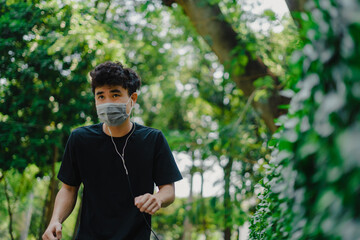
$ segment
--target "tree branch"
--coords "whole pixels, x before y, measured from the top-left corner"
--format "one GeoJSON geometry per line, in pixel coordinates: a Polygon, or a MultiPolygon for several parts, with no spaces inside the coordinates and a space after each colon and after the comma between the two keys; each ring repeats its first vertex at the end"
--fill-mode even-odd
{"type": "MultiPolygon", "coordinates": [[[[257,110],[268,127],[273,132],[275,132],[277,128],[274,123],[274,119],[283,113],[278,108],[279,105],[289,103],[289,99],[280,96],[278,92],[279,81],[277,76],[269,70],[260,57],[253,59],[251,53],[244,48],[245,54],[248,60],[247,64],[246,64],[244,73],[239,74],[233,69],[229,65],[233,59],[238,57],[234,54],[234,49],[242,44],[237,33],[234,30],[231,25],[227,22],[218,5],[215,4],[211,5],[206,1],[200,0],[177,0],[176,2],[182,7],[185,13],[193,24],[197,31],[203,38],[217,56],[219,60],[229,71],[233,80],[236,84],[244,93],[248,97],[254,92],[255,88],[253,82],[257,79],[262,77],[269,76],[274,80],[274,89],[269,99],[265,102],[260,102],[252,101],[252,106],[257,110]]],[[[166,1],[167,5],[171,5],[174,1],[166,1]]]]}
{"type": "Polygon", "coordinates": [[[103,16],[102,23],[104,23],[106,19],[107,13],[109,9],[111,4],[111,0],[109,0],[108,3],[108,4],[104,12],[103,16]]]}
{"type": "Polygon", "coordinates": [[[14,240],[13,231],[13,217],[10,202],[10,197],[7,188],[7,182],[5,176],[6,175],[3,175],[4,181],[4,190],[7,203],[7,208],[9,216],[9,234],[11,238],[11,240],[14,240]]]}
{"type": "Polygon", "coordinates": [[[295,12],[293,11],[300,12],[304,11],[304,7],[307,1],[308,0],[285,0],[290,12],[295,12]]]}
{"type": "Polygon", "coordinates": [[[285,0],[291,15],[294,21],[299,28],[301,28],[301,24],[300,17],[299,13],[305,11],[305,6],[308,0],[285,0]]]}

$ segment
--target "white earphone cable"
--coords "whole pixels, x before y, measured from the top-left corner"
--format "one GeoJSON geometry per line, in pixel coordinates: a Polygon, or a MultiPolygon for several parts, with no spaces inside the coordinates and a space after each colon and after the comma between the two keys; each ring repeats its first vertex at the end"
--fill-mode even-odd
{"type": "MultiPolygon", "coordinates": [[[[113,138],[111,131],[108,125],[106,125],[110,134],[112,142],[117,153],[120,157],[122,160],[123,166],[125,170],[126,173],[129,186],[130,192],[133,198],[135,198],[134,194],[133,193],[129,177],[128,171],[126,167],[125,160],[125,149],[128,142],[129,137],[134,133],[136,125],[133,123],[134,126],[133,129],[129,135],[126,139],[124,146],[122,150],[122,154],[120,154],[114,141],[113,138]]],[[[146,218],[144,213],[142,213],[142,214],[144,218],[145,222],[157,240],[159,240],[158,236],[156,234],[151,227],[146,218]]]]}
{"type": "Polygon", "coordinates": [[[134,126],[132,131],[126,139],[125,143],[122,150],[122,154],[120,154],[115,143],[113,139],[112,133],[108,125],[106,125],[110,134],[112,142],[118,155],[119,155],[122,160],[123,165],[126,173],[126,175],[128,175],[128,171],[125,163],[124,154],[125,149],[129,138],[133,133],[135,130],[135,122],[134,124],[133,122],[134,126]]]}

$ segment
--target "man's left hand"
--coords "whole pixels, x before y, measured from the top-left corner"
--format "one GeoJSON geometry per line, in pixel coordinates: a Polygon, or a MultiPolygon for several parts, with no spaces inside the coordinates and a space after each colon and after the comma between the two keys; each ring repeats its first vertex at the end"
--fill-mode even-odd
{"type": "Polygon", "coordinates": [[[160,198],[155,195],[154,195],[147,193],[148,194],[141,195],[135,198],[135,204],[139,209],[141,212],[145,212],[152,215],[161,208],[162,202],[160,198]]]}

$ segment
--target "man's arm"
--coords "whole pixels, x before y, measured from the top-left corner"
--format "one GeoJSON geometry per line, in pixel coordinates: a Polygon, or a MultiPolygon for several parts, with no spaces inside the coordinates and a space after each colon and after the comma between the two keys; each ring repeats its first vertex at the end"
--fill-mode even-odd
{"type": "Polygon", "coordinates": [[[62,224],[71,213],[76,203],[78,191],[79,187],[71,186],[64,183],[61,188],[56,197],[54,208],[51,220],[48,227],[42,237],[43,240],[56,240],[61,239],[62,235],[62,224]]]}
{"type": "Polygon", "coordinates": [[[157,193],[153,194],[149,194],[149,193],[139,196],[135,198],[135,204],[139,209],[141,212],[145,212],[152,215],[162,207],[166,207],[173,203],[175,199],[175,188],[174,183],[170,183],[172,184],[168,184],[159,186],[159,190],[157,193]]]}

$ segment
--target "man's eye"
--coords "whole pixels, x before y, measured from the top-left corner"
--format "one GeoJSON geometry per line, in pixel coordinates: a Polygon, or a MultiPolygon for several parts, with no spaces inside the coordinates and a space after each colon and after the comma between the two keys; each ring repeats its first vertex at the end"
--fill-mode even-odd
{"type": "Polygon", "coordinates": [[[103,99],[105,97],[101,96],[98,96],[98,99],[103,99]]]}
{"type": "Polygon", "coordinates": [[[113,97],[115,98],[116,97],[120,97],[120,95],[118,94],[114,94],[113,97]]]}

